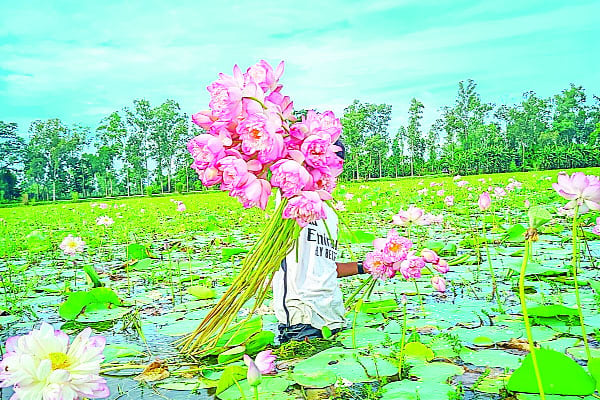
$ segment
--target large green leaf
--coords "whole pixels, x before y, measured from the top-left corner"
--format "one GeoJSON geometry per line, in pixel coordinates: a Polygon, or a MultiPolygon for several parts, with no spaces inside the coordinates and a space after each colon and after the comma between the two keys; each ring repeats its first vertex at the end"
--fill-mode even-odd
{"type": "Polygon", "coordinates": [[[152,255],[148,249],[148,248],[140,244],[136,243],[132,243],[127,246],[126,251],[127,260],[141,260],[152,257],[152,255]]]}
{"type": "MultiPolygon", "coordinates": [[[[561,353],[547,349],[536,349],[535,353],[544,391],[546,394],[569,395],[587,395],[592,394],[595,390],[596,385],[595,381],[582,367],[569,357],[561,353]]],[[[511,375],[507,385],[508,390],[517,392],[534,393],[539,393],[539,390],[536,378],[531,354],[528,354],[523,361],[522,365],[511,375]]]]}
{"type": "Polygon", "coordinates": [[[246,377],[247,372],[247,368],[237,365],[230,365],[225,368],[217,383],[216,392],[217,396],[228,388],[246,377]]]}
{"type": "Polygon", "coordinates": [[[266,346],[273,344],[275,336],[274,332],[268,331],[262,331],[257,333],[247,340],[246,345],[246,351],[250,356],[254,356],[257,353],[265,349],[266,346]]]}
{"type": "Polygon", "coordinates": [[[418,364],[410,368],[410,375],[418,377],[420,380],[428,382],[439,382],[444,383],[451,377],[458,375],[462,375],[464,372],[463,368],[454,364],[442,362],[432,362],[434,363],[418,364]]]}
{"type": "Polygon", "coordinates": [[[570,308],[562,305],[556,304],[551,305],[546,305],[528,308],[527,310],[530,316],[545,317],[568,316],[577,316],[578,314],[577,309],[570,308]]]}
{"type": "Polygon", "coordinates": [[[395,299],[383,299],[385,300],[373,301],[367,301],[362,303],[360,307],[360,312],[371,313],[385,313],[396,310],[399,307],[395,299]]]}
{"type": "Polygon", "coordinates": [[[315,371],[331,371],[338,376],[346,379],[352,382],[364,382],[376,380],[378,376],[392,376],[398,372],[397,366],[379,356],[375,355],[369,356],[363,355],[357,350],[350,350],[337,347],[325,350],[311,357],[297,363],[294,369],[294,374],[301,374],[309,376],[313,376],[315,371]]]}
{"type": "Polygon", "coordinates": [[[450,393],[454,392],[454,388],[448,384],[437,382],[425,382],[417,381],[404,380],[390,383],[384,386],[385,391],[381,400],[448,400],[450,393]]]}
{"type": "Polygon", "coordinates": [[[244,248],[234,247],[228,248],[230,247],[225,247],[221,249],[222,253],[222,261],[229,261],[233,256],[245,253],[246,253],[250,250],[244,248]]]}

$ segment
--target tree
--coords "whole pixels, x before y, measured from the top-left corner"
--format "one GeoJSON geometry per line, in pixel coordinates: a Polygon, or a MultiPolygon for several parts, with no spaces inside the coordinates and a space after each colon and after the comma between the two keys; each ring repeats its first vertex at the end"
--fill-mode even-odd
{"type": "Polygon", "coordinates": [[[22,163],[24,162],[26,153],[25,142],[23,138],[19,137],[17,133],[18,125],[15,123],[5,123],[4,121],[0,121],[0,171],[7,169],[13,171],[15,171],[22,168],[22,163]]]}
{"type": "MultiPolygon", "coordinates": [[[[105,191],[105,195],[113,194],[113,182],[117,175],[116,161],[125,159],[125,154],[124,150],[127,133],[126,125],[124,120],[118,112],[113,112],[102,120],[96,130],[97,138],[96,146],[99,158],[100,165],[96,173],[103,177],[105,191]]],[[[129,184],[127,175],[127,188],[129,196],[129,184]]]]}
{"type": "Polygon", "coordinates": [[[69,128],[58,119],[50,119],[45,121],[34,121],[29,128],[29,134],[31,138],[27,146],[28,158],[26,164],[30,176],[35,176],[35,180],[45,185],[52,185],[52,200],[56,201],[57,189],[60,192],[68,188],[69,180],[69,172],[83,147],[85,140],[86,128],[79,127],[69,128]]]}
{"type": "Polygon", "coordinates": [[[189,138],[187,131],[187,116],[180,109],[179,104],[172,100],[168,100],[152,110],[153,119],[153,123],[150,130],[150,149],[158,164],[157,168],[162,191],[163,186],[162,182],[163,172],[166,167],[167,172],[167,191],[171,192],[171,179],[175,165],[175,156],[185,148],[185,144],[189,138]]]}
{"type": "Polygon", "coordinates": [[[388,149],[387,145],[389,141],[388,128],[391,117],[392,106],[385,104],[376,105],[355,100],[352,104],[345,108],[341,121],[343,128],[343,141],[346,148],[346,157],[345,176],[358,178],[362,177],[375,176],[376,172],[372,169],[375,165],[379,166],[379,160],[387,156],[388,149]],[[376,144],[375,148],[368,148],[369,144],[376,144]],[[386,144],[385,149],[382,143],[386,144]]]}
{"type": "Polygon", "coordinates": [[[418,158],[422,164],[424,148],[424,143],[421,132],[421,121],[423,114],[424,105],[415,98],[412,98],[409,108],[409,123],[406,131],[408,150],[410,154],[410,173],[412,177],[414,174],[415,159],[418,158]]]}
{"type": "Polygon", "coordinates": [[[125,158],[125,164],[127,168],[131,169],[135,176],[139,182],[140,194],[144,193],[144,179],[148,180],[149,176],[148,164],[150,156],[150,131],[152,127],[153,113],[149,102],[144,99],[138,99],[133,101],[134,104],[133,109],[125,108],[124,111],[126,115],[127,127],[127,137],[124,144],[125,158]]]}

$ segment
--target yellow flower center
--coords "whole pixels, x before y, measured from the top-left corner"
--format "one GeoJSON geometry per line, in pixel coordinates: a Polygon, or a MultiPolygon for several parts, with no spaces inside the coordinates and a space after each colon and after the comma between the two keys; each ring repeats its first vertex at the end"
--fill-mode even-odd
{"type": "Polygon", "coordinates": [[[65,353],[59,352],[54,352],[49,354],[49,358],[52,364],[52,370],[63,369],[67,369],[70,365],[70,361],[68,357],[65,353]]]}

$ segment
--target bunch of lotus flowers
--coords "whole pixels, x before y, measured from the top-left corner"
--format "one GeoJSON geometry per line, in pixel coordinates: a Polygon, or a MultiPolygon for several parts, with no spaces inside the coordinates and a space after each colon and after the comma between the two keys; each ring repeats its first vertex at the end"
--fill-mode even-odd
{"type": "Polygon", "coordinates": [[[268,283],[293,245],[302,227],[314,221],[326,218],[325,200],[330,200],[338,176],[342,171],[343,160],[335,154],[343,149],[335,144],[341,133],[341,123],[330,110],[321,114],[311,110],[299,121],[293,116],[293,104],[290,98],[282,94],[282,86],[279,81],[284,69],[283,61],[275,70],[263,60],[243,72],[235,65],[232,76],[220,74],[218,79],[207,87],[210,94],[209,110],[194,114],[192,120],[207,132],[192,139],[187,146],[194,160],[192,166],[205,186],[218,185],[231,196],[237,198],[245,208],[256,207],[265,209],[273,188],[278,188],[282,198],[257,242],[243,261],[242,269],[228,290],[191,335],[180,341],[182,352],[199,356],[208,354],[234,320],[242,306],[254,296],[255,300],[250,316],[261,305],[269,289],[268,283]]]}
{"type": "MultiPolygon", "coordinates": [[[[440,257],[432,250],[426,248],[421,250],[419,256],[413,248],[414,244],[408,238],[400,236],[394,229],[390,229],[386,238],[378,238],[373,241],[374,251],[367,253],[365,258],[364,267],[374,278],[382,280],[395,277],[399,272],[405,280],[420,278],[424,268],[428,268],[433,273],[435,271],[441,274],[447,273],[449,269],[448,262],[440,257]]],[[[441,291],[445,291],[445,280],[439,276],[434,276],[432,283],[436,290],[441,291]]]]}
{"type": "Polygon", "coordinates": [[[100,364],[104,359],[103,352],[107,340],[102,336],[91,336],[91,328],[84,329],[71,343],[67,334],[46,323],[42,323],[39,329],[34,329],[25,335],[10,337],[6,343],[6,351],[0,363],[0,388],[12,386],[15,393],[10,399],[17,400],[58,399],[71,400],[89,398],[106,398],[110,394],[105,380],[99,376],[100,364]]]}
{"type": "Polygon", "coordinates": [[[232,76],[221,73],[218,79],[207,87],[211,97],[208,110],[193,115],[192,120],[207,132],[192,139],[187,146],[194,160],[192,166],[205,186],[220,184],[220,188],[239,200],[245,208],[258,207],[265,209],[273,187],[277,187],[284,198],[289,199],[283,211],[283,218],[295,219],[301,227],[325,216],[323,200],[329,200],[336,183],[336,178],[342,171],[342,159],[335,154],[342,149],[334,144],[341,134],[342,125],[331,110],[321,114],[311,110],[299,121],[293,116],[293,103],[289,97],[282,94],[282,85],[278,83],[285,67],[282,61],[275,70],[266,61],[262,60],[249,68],[244,74],[236,64],[232,76]]]}

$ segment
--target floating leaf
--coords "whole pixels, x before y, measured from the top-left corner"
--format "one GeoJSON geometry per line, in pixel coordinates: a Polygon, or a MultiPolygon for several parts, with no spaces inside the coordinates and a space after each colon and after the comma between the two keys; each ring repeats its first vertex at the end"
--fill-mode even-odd
{"type": "Polygon", "coordinates": [[[312,376],[315,371],[331,371],[338,376],[353,382],[365,382],[374,380],[376,376],[392,376],[398,372],[397,366],[379,356],[362,356],[358,350],[354,350],[339,348],[330,348],[297,363],[294,368],[294,373],[312,376]]]}
{"type": "Polygon", "coordinates": [[[205,286],[199,285],[195,285],[197,286],[191,286],[187,288],[187,292],[193,296],[201,300],[215,298],[216,296],[216,291],[213,289],[205,286]]]}
{"type": "Polygon", "coordinates": [[[431,363],[414,365],[410,370],[410,375],[418,377],[420,380],[430,382],[446,382],[451,377],[458,375],[462,375],[464,372],[463,368],[454,364],[442,362],[435,362],[431,363]]]}
{"type": "Polygon", "coordinates": [[[497,367],[515,369],[520,365],[520,357],[501,350],[483,349],[485,350],[471,351],[461,351],[460,357],[464,362],[479,366],[497,367]]]}
{"type": "Polygon", "coordinates": [[[381,400],[448,400],[450,393],[454,392],[454,388],[448,384],[436,382],[427,382],[403,380],[401,381],[393,382],[384,386],[385,391],[381,400]]]}
{"type": "Polygon", "coordinates": [[[246,253],[250,250],[243,248],[233,247],[231,248],[225,247],[221,249],[222,253],[222,261],[229,261],[233,256],[244,253],[246,253]]]}
{"type": "MultiPolygon", "coordinates": [[[[544,390],[546,394],[569,395],[587,395],[592,394],[595,390],[596,384],[593,378],[588,375],[584,369],[573,360],[564,354],[548,349],[536,349],[535,353],[544,390]]],[[[512,374],[506,387],[510,391],[530,393],[540,393],[535,375],[531,354],[528,354],[523,361],[522,365],[512,374]]]]}
{"type": "Polygon", "coordinates": [[[297,383],[302,386],[306,387],[317,388],[323,388],[329,386],[333,384],[337,381],[337,374],[330,370],[326,369],[324,370],[302,371],[302,373],[294,372],[291,374],[291,378],[297,383]]]}
{"type": "Polygon", "coordinates": [[[383,299],[385,300],[373,301],[364,301],[360,307],[360,311],[366,313],[385,313],[396,310],[399,307],[395,299],[383,299]]]}
{"type": "Polygon", "coordinates": [[[554,304],[552,305],[545,305],[534,307],[528,308],[527,310],[530,316],[539,317],[546,317],[567,316],[571,315],[576,317],[578,314],[577,309],[571,308],[562,305],[554,304]]]}
{"type": "Polygon", "coordinates": [[[404,357],[420,360],[429,361],[434,358],[434,354],[432,350],[424,344],[417,342],[412,342],[406,344],[404,348],[404,357]]]}

